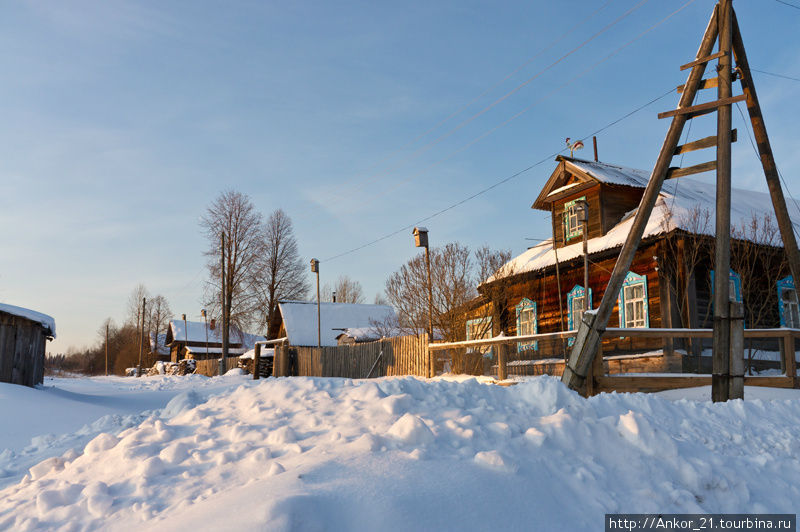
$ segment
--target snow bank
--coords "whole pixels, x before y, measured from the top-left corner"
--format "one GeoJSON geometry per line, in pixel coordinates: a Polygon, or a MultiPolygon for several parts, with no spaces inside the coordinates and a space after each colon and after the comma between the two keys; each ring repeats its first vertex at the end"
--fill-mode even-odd
{"type": "Polygon", "coordinates": [[[46,329],[50,331],[52,337],[55,338],[56,336],[55,320],[51,316],[32,310],[25,308],[3,303],[0,303],[0,312],[4,312],[15,316],[22,317],[41,324],[46,329]]]}
{"type": "Polygon", "coordinates": [[[796,512],[799,505],[800,400],[732,402],[724,404],[665,399],[652,395],[604,394],[585,401],[551,377],[538,377],[511,387],[487,386],[475,380],[445,381],[402,378],[355,381],[343,379],[284,378],[245,382],[232,392],[200,403],[188,393],[173,400],[170,419],[151,417],[116,434],[99,434],[82,449],[37,464],[21,483],[0,491],[0,529],[163,530],[346,530],[485,529],[600,530],[605,512],[796,512]]]}

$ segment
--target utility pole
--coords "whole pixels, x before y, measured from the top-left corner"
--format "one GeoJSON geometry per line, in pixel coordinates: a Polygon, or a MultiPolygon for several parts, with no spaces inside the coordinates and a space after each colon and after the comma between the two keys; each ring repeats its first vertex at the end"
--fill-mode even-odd
{"type": "Polygon", "coordinates": [[[108,370],[109,364],[109,324],[107,321],[106,326],[106,334],[105,357],[105,375],[108,376],[110,371],[108,370]]]}
{"type": "Polygon", "coordinates": [[[588,261],[588,202],[584,200],[579,203],[578,218],[582,225],[583,254],[584,262],[584,311],[589,310],[589,284],[588,261]]]}
{"type": "MultiPolygon", "coordinates": [[[[429,343],[433,341],[433,317],[432,282],[431,275],[429,249],[428,230],[424,227],[415,227],[412,233],[415,238],[415,246],[425,248],[425,259],[427,275],[428,307],[428,339],[429,343]]],[[[431,350],[430,355],[431,359],[430,361],[429,378],[435,377],[435,356],[431,350]]]]}
{"type": "Polygon", "coordinates": [[[316,274],[316,281],[317,303],[317,318],[318,340],[318,347],[321,347],[321,312],[320,305],[319,270],[319,261],[313,257],[311,260],[311,271],[316,274]]]}
{"type": "Polygon", "coordinates": [[[220,376],[224,374],[225,363],[228,355],[229,341],[229,315],[228,298],[229,294],[226,284],[226,276],[225,232],[221,233],[221,273],[222,291],[221,295],[222,299],[222,353],[219,362],[219,367],[218,372],[220,376]]]}
{"type": "Polygon", "coordinates": [[[141,377],[142,373],[143,344],[144,327],[144,323],[146,307],[146,299],[145,297],[142,298],[141,317],[141,324],[139,332],[139,356],[137,370],[137,376],[141,377]]]}

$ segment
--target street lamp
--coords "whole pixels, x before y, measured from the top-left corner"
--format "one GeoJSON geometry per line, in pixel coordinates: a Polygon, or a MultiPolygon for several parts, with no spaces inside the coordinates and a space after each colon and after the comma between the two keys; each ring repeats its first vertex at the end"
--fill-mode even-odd
{"type": "Polygon", "coordinates": [[[321,323],[320,300],[319,277],[319,261],[313,257],[311,260],[311,271],[316,274],[317,303],[318,333],[318,347],[321,347],[321,323]]]}
{"type": "MultiPolygon", "coordinates": [[[[433,341],[433,325],[432,314],[433,310],[432,295],[432,284],[430,266],[428,231],[426,227],[415,227],[412,234],[415,238],[415,246],[425,248],[425,257],[427,276],[428,302],[428,342],[433,341]]],[[[431,362],[430,366],[429,377],[433,377],[435,373],[433,353],[431,356],[431,362]]]]}

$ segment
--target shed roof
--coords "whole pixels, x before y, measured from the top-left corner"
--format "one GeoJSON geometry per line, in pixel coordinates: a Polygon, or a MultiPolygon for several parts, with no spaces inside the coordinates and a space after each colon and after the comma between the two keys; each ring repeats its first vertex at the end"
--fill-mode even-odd
{"type": "MultiPolygon", "coordinates": [[[[322,346],[336,346],[338,337],[344,329],[369,327],[375,322],[384,322],[390,319],[395,319],[395,312],[392,307],[384,305],[337,303],[322,302],[320,306],[321,325],[320,329],[322,346]]],[[[295,346],[316,346],[318,341],[317,334],[317,303],[301,301],[280,301],[279,307],[289,343],[295,346]]]]}
{"type": "MultiPolygon", "coordinates": [[[[165,340],[167,345],[173,342],[205,343],[208,342],[209,346],[222,344],[222,327],[218,324],[212,329],[210,325],[203,322],[186,321],[179,319],[170,320],[169,329],[165,340]],[[206,338],[206,332],[209,334],[206,338]]],[[[264,340],[264,336],[250,334],[240,331],[236,326],[230,326],[230,340],[231,344],[241,344],[245,347],[251,347],[259,340],[264,340]]]]}
{"type": "Polygon", "coordinates": [[[26,308],[4,303],[0,303],[0,312],[6,313],[15,316],[21,317],[37,323],[41,324],[44,329],[49,332],[49,336],[55,339],[56,333],[55,320],[51,316],[26,308]]]}

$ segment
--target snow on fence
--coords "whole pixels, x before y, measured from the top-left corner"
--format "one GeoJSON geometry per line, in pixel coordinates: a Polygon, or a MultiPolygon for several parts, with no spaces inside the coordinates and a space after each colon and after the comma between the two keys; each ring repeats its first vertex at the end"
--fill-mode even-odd
{"type": "MultiPolygon", "coordinates": [[[[219,359],[196,360],[196,369],[195,373],[211,377],[219,375],[219,359]]],[[[239,355],[227,357],[225,370],[226,372],[232,369],[239,367],[239,355]]]]}
{"type": "MultiPolygon", "coordinates": [[[[603,334],[604,340],[615,340],[623,338],[649,338],[664,341],[664,350],[660,353],[642,353],[630,355],[613,355],[601,352],[595,359],[587,383],[587,396],[604,391],[631,392],[643,391],[648,392],[707,385],[712,382],[709,374],[681,373],[683,366],[677,364],[677,360],[685,357],[675,352],[675,341],[688,339],[711,340],[713,329],[607,328],[603,334]],[[662,370],[652,368],[662,366],[662,370]]],[[[540,360],[513,360],[513,352],[517,344],[561,339],[568,340],[576,336],[577,331],[516,336],[500,335],[494,338],[468,341],[434,343],[429,346],[430,351],[476,349],[490,347],[497,350],[497,377],[503,381],[511,374],[528,374],[520,370],[524,366],[535,366],[542,372],[559,375],[563,370],[565,361],[555,358],[544,358],[540,360]]],[[[746,329],[743,333],[744,339],[777,342],[780,353],[780,366],[782,375],[770,376],[744,376],[744,385],[793,388],[798,384],[795,340],[800,336],[800,329],[779,328],[775,329],[746,329]]]]}
{"type": "Polygon", "coordinates": [[[302,376],[360,378],[410,375],[427,376],[430,368],[427,335],[386,338],[378,341],[327,347],[289,347],[281,346],[276,349],[274,376],[298,375],[302,376]]]}

